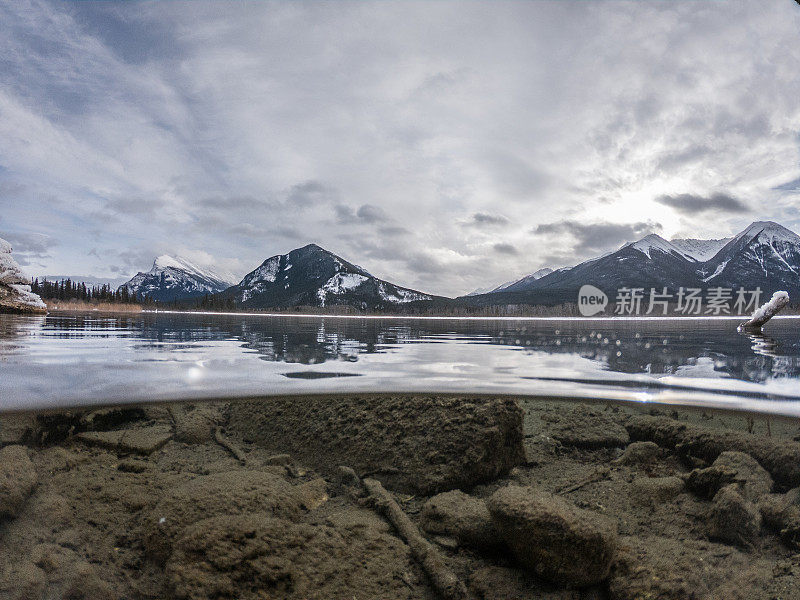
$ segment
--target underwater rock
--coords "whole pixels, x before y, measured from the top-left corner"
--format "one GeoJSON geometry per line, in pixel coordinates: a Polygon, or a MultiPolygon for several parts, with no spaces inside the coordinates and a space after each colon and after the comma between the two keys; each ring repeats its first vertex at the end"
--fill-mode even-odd
{"type": "Polygon", "coordinates": [[[632,488],[631,492],[633,501],[640,505],[651,505],[668,502],[672,500],[677,496],[684,491],[685,486],[683,480],[678,477],[672,476],[666,477],[642,477],[635,479],[632,483],[632,488]]]}
{"type": "Polygon", "coordinates": [[[762,519],[761,515],[757,508],[739,493],[736,485],[732,484],[721,489],[715,496],[713,500],[713,506],[709,514],[709,534],[711,538],[733,544],[744,546],[751,546],[759,536],[762,519]]]}
{"type": "Polygon", "coordinates": [[[160,561],[166,560],[171,552],[172,545],[186,527],[199,520],[221,515],[233,515],[246,512],[260,512],[290,518],[301,514],[303,498],[283,477],[272,472],[237,470],[198,477],[181,486],[167,491],[145,518],[143,524],[143,543],[149,555],[160,561]]]}
{"type": "Polygon", "coordinates": [[[660,447],[653,442],[646,441],[644,442],[634,442],[629,444],[625,449],[621,457],[614,461],[616,464],[632,466],[633,465],[645,465],[654,463],[658,458],[661,451],[660,447]]]}
{"type": "Polygon", "coordinates": [[[521,564],[531,570],[543,579],[562,585],[576,587],[592,586],[607,578],[615,553],[617,541],[617,525],[606,517],[571,505],[561,498],[532,487],[507,486],[495,492],[489,500],[488,507],[494,523],[503,538],[521,564]]]}
{"type": "Polygon", "coordinates": [[[324,473],[334,473],[338,466],[347,465],[360,474],[368,473],[392,489],[410,493],[430,494],[455,489],[468,489],[477,484],[496,479],[525,461],[523,442],[523,413],[518,404],[509,399],[436,397],[378,397],[272,398],[261,401],[232,402],[227,432],[277,452],[288,452],[303,464],[324,473]]]}
{"type": "Polygon", "coordinates": [[[466,494],[458,490],[454,490],[433,496],[423,506],[421,517],[421,526],[427,533],[455,538],[460,545],[481,549],[495,550],[502,545],[502,541],[493,523],[488,509],[484,501],[466,494]]]}

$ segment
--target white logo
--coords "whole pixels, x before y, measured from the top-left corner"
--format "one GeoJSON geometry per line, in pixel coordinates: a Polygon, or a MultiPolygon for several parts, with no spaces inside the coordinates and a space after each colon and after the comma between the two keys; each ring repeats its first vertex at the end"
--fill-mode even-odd
{"type": "Polygon", "coordinates": [[[608,297],[603,291],[591,285],[584,285],[579,289],[578,300],[578,307],[582,316],[592,316],[605,310],[608,303],[608,297]]]}

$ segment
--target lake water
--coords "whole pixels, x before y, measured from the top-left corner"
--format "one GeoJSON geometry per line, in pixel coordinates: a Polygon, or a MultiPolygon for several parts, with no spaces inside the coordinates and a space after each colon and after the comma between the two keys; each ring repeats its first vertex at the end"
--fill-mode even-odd
{"type": "Polygon", "coordinates": [[[0,410],[163,400],[182,400],[293,394],[397,392],[478,393],[603,399],[733,408],[800,416],[800,318],[774,318],[762,337],[736,333],[737,319],[635,319],[631,320],[343,318],[339,317],[161,313],[123,315],[54,313],[46,316],[0,315],[0,410]]]}

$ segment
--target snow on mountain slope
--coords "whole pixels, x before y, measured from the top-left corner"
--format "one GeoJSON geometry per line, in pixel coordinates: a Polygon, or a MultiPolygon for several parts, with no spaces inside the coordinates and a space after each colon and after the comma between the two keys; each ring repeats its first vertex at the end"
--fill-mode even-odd
{"type": "Polygon", "coordinates": [[[694,261],[695,259],[667,240],[656,234],[649,234],[640,240],[627,244],[628,247],[638,250],[644,254],[649,258],[652,258],[651,252],[655,250],[667,254],[673,253],[678,255],[687,260],[694,261]]]}
{"type": "Polygon", "coordinates": [[[733,238],[710,239],[706,240],[693,238],[676,238],[670,240],[671,244],[684,254],[694,259],[699,262],[705,262],[710,259],[733,238]]]}
{"type": "Polygon", "coordinates": [[[268,258],[257,268],[243,278],[241,282],[224,293],[223,297],[230,298],[248,308],[264,308],[309,305],[313,306],[348,305],[365,309],[433,299],[431,295],[398,286],[375,277],[364,269],[314,244],[310,244],[283,255],[278,255],[268,258]]]}
{"type": "Polygon", "coordinates": [[[165,302],[192,298],[220,292],[231,286],[233,282],[227,280],[218,274],[212,269],[200,267],[188,260],[181,257],[175,257],[168,255],[163,255],[156,258],[151,269],[147,272],[140,272],[120,287],[125,287],[132,293],[141,298],[147,297],[159,301],[165,302]]]}

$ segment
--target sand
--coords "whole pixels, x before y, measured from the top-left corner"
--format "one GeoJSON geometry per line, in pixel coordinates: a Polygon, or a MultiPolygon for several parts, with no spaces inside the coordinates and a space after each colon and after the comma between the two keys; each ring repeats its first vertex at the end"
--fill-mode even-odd
{"type": "MultiPolygon", "coordinates": [[[[433,406],[457,411],[461,401],[476,420],[447,418],[475,437],[477,424],[522,447],[497,455],[486,449],[464,461],[453,458],[464,449],[449,441],[436,457],[436,422],[412,427],[416,411],[408,409],[397,429],[420,437],[420,443],[396,443],[380,452],[374,441],[354,445],[354,463],[369,471],[364,448],[400,464],[413,464],[414,481],[424,481],[425,461],[408,461],[418,446],[444,481],[462,489],[446,492],[440,484],[413,487],[393,473],[341,472],[332,465],[349,458],[340,431],[325,436],[312,402],[293,398],[292,423],[303,406],[314,443],[335,443],[336,459],[304,451],[302,433],[282,450],[278,437],[262,438],[236,420],[258,411],[253,402],[137,407],[102,411],[0,416],[0,509],[0,587],[0,599],[203,599],[222,598],[431,599],[439,597],[418,559],[353,478],[365,475],[381,478],[403,511],[435,547],[445,565],[465,584],[470,598],[491,599],[800,598],[800,493],[782,456],[790,456],[800,437],[799,422],[730,413],[612,404],[516,399],[521,421],[509,420],[509,400],[416,398],[404,404],[418,407],[417,417],[433,406]],[[474,475],[463,480],[452,475],[459,467],[474,475]]],[[[328,399],[355,414],[378,399],[328,399]]],[[[330,406],[323,416],[332,426],[345,421],[330,406]]],[[[350,424],[358,437],[358,424],[370,420],[363,415],[350,424]]],[[[285,423],[268,429],[286,434],[285,423]]]]}

